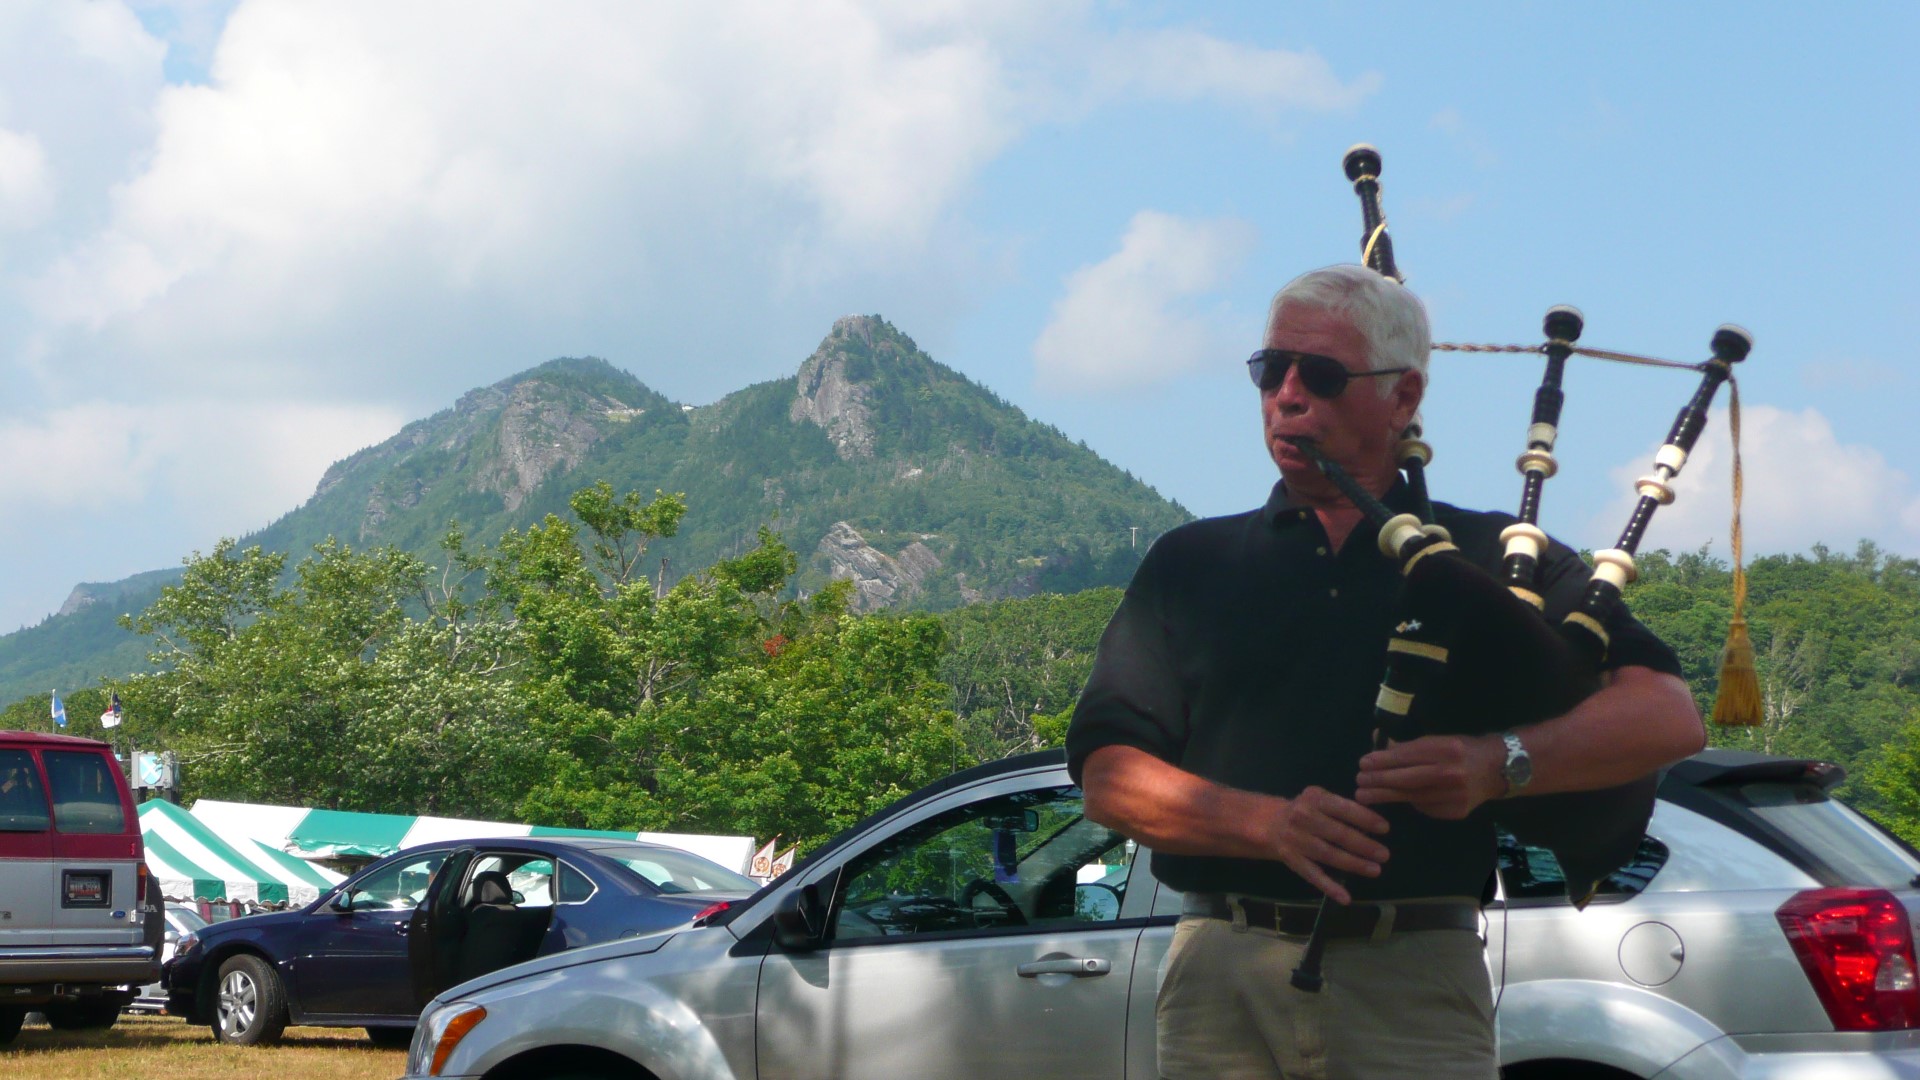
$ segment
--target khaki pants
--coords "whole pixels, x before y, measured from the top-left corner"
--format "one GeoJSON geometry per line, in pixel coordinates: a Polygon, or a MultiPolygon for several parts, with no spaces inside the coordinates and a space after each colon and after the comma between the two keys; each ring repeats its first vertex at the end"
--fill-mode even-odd
{"type": "Polygon", "coordinates": [[[1494,1080],[1498,1073],[1489,978],[1479,937],[1470,931],[1436,930],[1391,934],[1381,941],[1339,940],[1329,942],[1324,955],[1325,985],[1317,995],[1294,989],[1288,980],[1304,949],[1305,939],[1244,927],[1219,919],[1187,916],[1177,926],[1157,1004],[1159,1073],[1169,1080],[1368,1080],[1413,1077],[1423,1080],[1494,1080]]]}

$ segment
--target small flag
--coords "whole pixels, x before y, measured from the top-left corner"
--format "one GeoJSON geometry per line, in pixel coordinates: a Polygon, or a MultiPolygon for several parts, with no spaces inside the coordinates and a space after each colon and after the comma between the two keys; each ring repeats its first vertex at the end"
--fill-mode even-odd
{"type": "Polygon", "coordinates": [[[110,708],[100,716],[100,723],[103,728],[112,728],[117,726],[122,722],[123,714],[122,705],[117,692],[112,693],[110,708]]]}
{"type": "Polygon", "coordinates": [[[51,713],[54,724],[60,728],[65,728],[67,724],[66,710],[56,690],[52,692],[51,713]]]}
{"type": "Polygon", "coordinates": [[[797,844],[773,860],[771,867],[772,876],[777,877],[791,869],[797,849],[797,844]]]}
{"type": "Polygon", "coordinates": [[[774,849],[778,838],[776,837],[755,853],[750,864],[749,876],[765,882],[775,876],[772,869],[774,849]]]}

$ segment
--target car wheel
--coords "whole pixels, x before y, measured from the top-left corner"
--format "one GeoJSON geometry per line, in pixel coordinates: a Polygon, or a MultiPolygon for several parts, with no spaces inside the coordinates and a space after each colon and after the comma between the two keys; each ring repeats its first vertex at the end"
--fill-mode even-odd
{"type": "Polygon", "coordinates": [[[366,1028],[370,1041],[377,1047],[403,1049],[409,1048],[415,1029],[408,1027],[386,1026],[371,1026],[366,1028]]]}
{"type": "Polygon", "coordinates": [[[19,1007],[0,1007],[0,1045],[10,1044],[16,1037],[25,1019],[26,1009],[19,1007]]]}
{"type": "Polygon", "coordinates": [[[121,1010],[117,1003],[109,1002],[88,1001],[47,1004],[43,1009],[48,1025],[56,1030],[94,1030],[110,1028],[117,1020],[121,1010]]]}
{"type": "Polygon", "coordinates": [[[218,1041],[243,1045],[276,1042],[289,1021],[284,987],[271,965],[257,955],[241,954],[228,959],[220,968],[217,979],[217,1000],[213,1031],[218,1041]]]}

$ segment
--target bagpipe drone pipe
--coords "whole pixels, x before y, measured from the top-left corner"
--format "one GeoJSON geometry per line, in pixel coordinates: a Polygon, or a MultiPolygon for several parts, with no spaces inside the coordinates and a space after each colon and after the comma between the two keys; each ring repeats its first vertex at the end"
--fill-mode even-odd
{"type": "MultiPolygon", "coordinates": [[[[1499,575],[1464,555],[1432,520],[1423,471],[1432,453],[1411,429],[1399,448],[1419,514],[1396,514],[1319,452],[1311,440],[1294,440],[1376,530],[1379,547],[1403,571],[1395,627],[1387,644],[1385,670],[1373,711],[1375,749],[1427,735],[1481,735],[1505,732],[1566,714],[1599,689],[1609,650],[1608,627],[1621,607],[1621,591],[1635,576],[1633,557],[1656,508],[1673,500],[1672,484],[1703,429],[1714,394],[1752,347],[1750,337],[1738,327],[1724,325],[1712,336],[1710,361],[1694,366],[1702,378],[1656,456],[1653,472],[1636,483],[1639,500],[1615,547],[1595,553],[1595,569],[1578,604],[1550,621],[1535,576],[1548,540],[1537,524],[1542,485],[1557,469],[1551,452],[1557,435],[1565,361],[1575,351],[1622,358],[1575,347],[1584,323],[1577,309],[1556,306],[1545,317],[1546,344],[1547,365],[1518,467],[1525,480],[1519,516],[1501,535],[1506,555],[1499,575]]],[[[1494,800],[1483,811],[1524,844],[1550,849],[1563,870],[1570,900],[1582,907],[1605,878],[1634,857],[1651,815],[1657,778],[1650,775],[1611,788],[1494,800]]],[[[1400,282],[1378,206],[1379,154],[1364,144],[1348,152],[1345,169],[1362,201],[1367,231],[1362,242],[1364,260],[1384,276],[1400,282]]],[[[1301,990],[1318,991],[1325,938],[1317,926],[1292,981],[1301,990]]]]}

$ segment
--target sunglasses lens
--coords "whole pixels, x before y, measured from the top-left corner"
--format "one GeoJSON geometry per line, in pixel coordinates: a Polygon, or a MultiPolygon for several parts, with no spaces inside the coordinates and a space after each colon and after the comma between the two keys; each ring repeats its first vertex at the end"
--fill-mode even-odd
{"type": "Polygon", "coordinates": [[[1348,371],[1333,358],[1316,355],[1303,355],[1297,361],[1302,382],[1311,394],[1324,399],[1337,398],[1346,388],[1348,381],[1348,371]]]}
{"type": "Polygon", "coordinates": [[[1274,390],[1283,384],[1289,370],[1297,364],[1302,384],[1314,396],[1329,400],[1337,397],[1346,389],[1350,373],[1336,360],[1325,356],[1276,350],[1263,350],[1249,359],[1249,371],[1253,381],[1263,392],[1274,390]]]}

